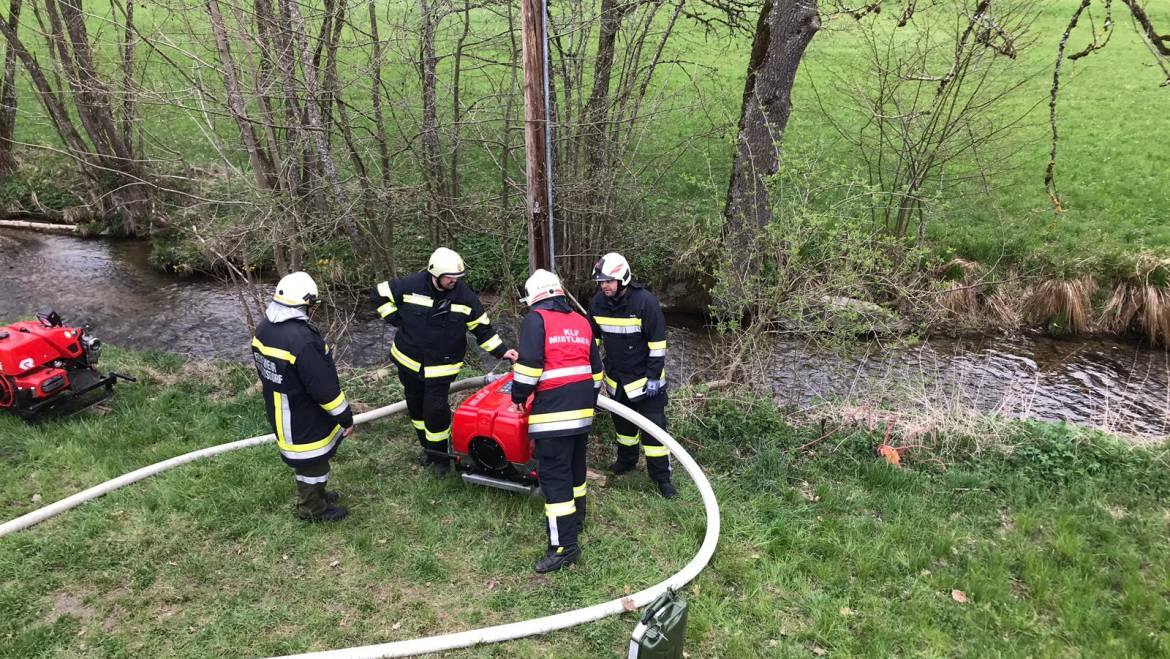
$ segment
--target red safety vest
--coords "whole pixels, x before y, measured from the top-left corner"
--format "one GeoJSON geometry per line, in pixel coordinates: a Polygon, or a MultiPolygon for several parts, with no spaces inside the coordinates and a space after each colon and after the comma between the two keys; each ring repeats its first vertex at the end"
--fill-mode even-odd
{"type": "Polygon", "coordinates": [[[571,312],[566,313],[545,309],[537,309],[544,322],[545,335],[543,372],[536,386],[536,391],[544,391],[571,383],[592,379],[590,348],[593,340],[591,327],[588,321],[580,314],[571,312]]]}

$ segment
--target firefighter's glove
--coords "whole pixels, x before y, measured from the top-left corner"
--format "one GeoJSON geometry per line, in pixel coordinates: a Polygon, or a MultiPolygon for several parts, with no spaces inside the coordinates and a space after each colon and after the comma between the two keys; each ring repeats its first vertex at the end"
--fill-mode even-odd
{"type": "Polygon", "coordinates": [[[645,394],[647,398],[655,397],[665,389],[666,381],[663,379],[657,379],[655,380],[649,380],[645,387],[645,394]]]}

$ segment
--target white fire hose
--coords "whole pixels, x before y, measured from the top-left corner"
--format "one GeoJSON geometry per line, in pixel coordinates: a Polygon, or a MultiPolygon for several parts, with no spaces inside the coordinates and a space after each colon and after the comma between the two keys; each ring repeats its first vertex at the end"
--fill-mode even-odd
{"type": "MultiPolygon", "coordinates": [[[[626,419],[661,442],[673,455],[691,477],[701,496],[707,519],[706,533],[698,552],[683,569],[661,582],[629,596],[593,606],[535,619],[431,637],[289,656],[305,658],[343,658],[348,659],[410,656],[521,638],[586,623],[647,605],[669,588],[680,589],[695,578],[709,562],[718,543],[720,520],[718,504],[708,480],[692,457],[666,431],[633,410],[602,396],[598,401],[599,407],[626,419]]],[[[0,538],[28,527],[114,490],[194,460],[274,441],[275,435],[267,434],[190,452],[131,472],[26,514],[0,525],[0,538]]],[[[355,424],[372,421],[406,410],[404,401],[356,415],[355,424]]],[[[490,374],[454,382],[450,388],[456,391],[484,386],[501,376],[490,374]]]]}

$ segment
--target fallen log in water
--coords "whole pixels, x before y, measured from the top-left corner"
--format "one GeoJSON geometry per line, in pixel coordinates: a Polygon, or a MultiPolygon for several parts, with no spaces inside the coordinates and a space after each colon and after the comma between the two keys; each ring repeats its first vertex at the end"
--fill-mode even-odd
{"type": "Polygon", "coordinates": [[[72,224],[60,224],[41,222],[32,222],[28,221],[0,219],[0,228],[10,228],[28,230],[52,233],[71,234],[77,235],[80,232],[78,225],[72,224]]]}

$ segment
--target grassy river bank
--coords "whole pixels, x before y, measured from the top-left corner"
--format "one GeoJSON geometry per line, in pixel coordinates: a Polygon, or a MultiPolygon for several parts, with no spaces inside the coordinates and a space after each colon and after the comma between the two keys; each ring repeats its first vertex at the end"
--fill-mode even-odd
{"type": "MultiPolygon", "coordinates": [[[[687,643],[690,656],[1152,656],[1170,653],[1170,507],[1167,445],[1139,446],[1074,426],[985,419],[967,435],[939,435],[929,448],[909,449],[899,470],[872,455],[883,428],[861,425],[807,426],[768,403],[732,393],[685,389],[673,393],[672,430],[708,472],[720,501],[724,520],[720,546],[710,567],[685,591],[692,607],[687,643]]],[[[591,514],[582,565],[550,579],[530,572],[542,541],[539,501],[432,477],[409,466],[417,450],[408,425],[394,418],[361,427],[334,464],[334,481],[354,515],[337,526],[305,525],[292,518],[292,478],[271,447],[256,447],[186,466],[116,492],[0,542],[0,656],[256,656],[384,642],[520,620],[609,600],[658,581],[682,567],[700,543],[704,525],[696,489],[682,476],[680,500],[658,499],[644,475],[607,478],[608,424],[591,444],[591,514]]],[[[253,372],[243,365],[111,349],[106,367],[139,376],[100,409],[34,426],[0,416],[0,513],[11,518],[123,473],[187,451],[267,432],[253,372]]],[[[630,614],[532,639],[463,651],[452,656],[622,656],[636,617],[630,614]]],[[[352,370],[343,375],[351,399],[370,409],[399,399],[398,382],[384,371],[352,370]]]]}

